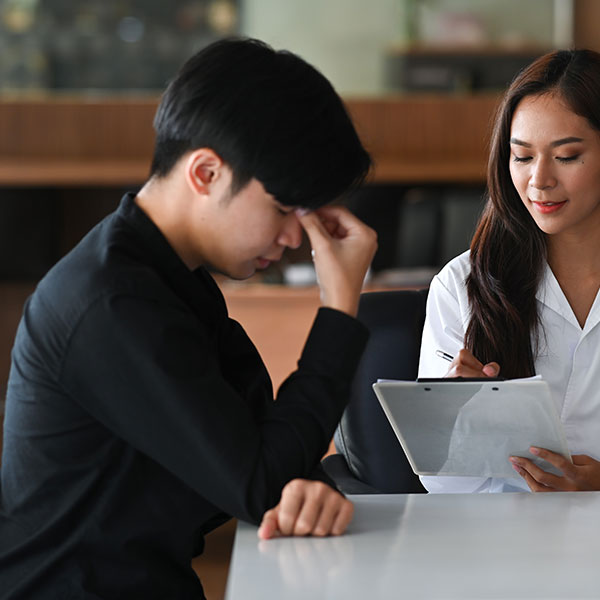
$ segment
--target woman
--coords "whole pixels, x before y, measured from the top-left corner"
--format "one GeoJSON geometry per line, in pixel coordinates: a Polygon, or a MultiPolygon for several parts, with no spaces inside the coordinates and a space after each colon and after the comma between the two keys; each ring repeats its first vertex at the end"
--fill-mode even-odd
{"type": "Polygon", "coordinates": [[[549,384],[565,430],[573,462],[544,449],[533,448],[529,450],[561,470],[562,476],[549,474],[524,457],[509,457],[516,472],[513,480],[452,477],[423,477],[423,483],[430,491],[461,492],[600,490],[600,301],[598,292],[600,285],[600,54],[585,50],[553,52],[538,59],[515,78],[499,107],[492,137],[488,171],[488,199],[469,251],[451,261],[432,282],[423,337],[419,373],[420,377],[486,377],[501,374],[508,379],[540,374],[549,384]],[[455,357],[450,367],[435,354],[439,349],[455,357]]]}

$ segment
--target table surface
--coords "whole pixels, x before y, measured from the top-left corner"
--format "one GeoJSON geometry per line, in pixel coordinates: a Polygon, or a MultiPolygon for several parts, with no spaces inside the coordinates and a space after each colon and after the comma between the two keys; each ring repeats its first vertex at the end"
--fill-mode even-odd
{"type": "Polygon", "coordinates": [[[350,496],[356,506],[353,522],[344,536],[327,538],[282,538],[266,541],[258,540],[256,527],[243,523],[238,524],[227,586],[227,600],[362,599],[504,599],[600,599],[600,492],[538,494],[520,493],[490,494],[388,495],[350,496]]]}

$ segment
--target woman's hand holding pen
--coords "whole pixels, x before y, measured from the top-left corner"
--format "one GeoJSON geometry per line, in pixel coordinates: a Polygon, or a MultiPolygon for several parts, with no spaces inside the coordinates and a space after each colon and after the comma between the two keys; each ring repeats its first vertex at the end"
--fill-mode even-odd
{"type": "Polygon", "coordinates": [[[562,476],[555,475],[544,470],[527,458],[514,456],[509,458],[513,467],[525,480],[533,492],[580,491],[600,491],[600,462],[586,455],[572,455],[572,463],[561,455],[542,448],[531,447],[530,452],[536,456],[543,459],[557,468],[562,472],[562,476]]]}
{"type": "Polygon", "coordinates": [[[472,378],[493,377],[497,377],[500,372],[500,365],[495,362],[491,362],[484,365],[480,361],[476,359],[470,351],[466,349],[461,349],[458,354],[453,358],[444,352],[442,357],[446,360],[452,360],[449,369],[445,376],[449,378],[456,377],[472,378]]]}

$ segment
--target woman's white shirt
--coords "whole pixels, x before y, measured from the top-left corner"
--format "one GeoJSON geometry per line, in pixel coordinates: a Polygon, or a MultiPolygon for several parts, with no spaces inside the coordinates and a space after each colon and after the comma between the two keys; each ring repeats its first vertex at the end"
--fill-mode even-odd
{"type": "MultiPolygon", "coordinates": [[[[586,454],[600,461],[600,323],[600,292],[596,297],[583,329],[579,324],[550,267],[546,265],[542,281],[536,295],[541,325],[538,354],[535,362],[536,374],[540,374],[548,383],[562,422],[571,454],[586,454]]],[[[444,377],[450,364],[436,355],[436,350],[440,349],[454,356],[464,347],[464,337],[470,314],[465,282],[470,270],[468,251],[449,262],[432,281],[427,302],[427,314],[423,332],[418,377],[444,377]]],[[[422,484],[431,492],[496,492],[529,490],[524,480],[515,474],[515,479],[451,477],[421,477],[422,484]]]]}

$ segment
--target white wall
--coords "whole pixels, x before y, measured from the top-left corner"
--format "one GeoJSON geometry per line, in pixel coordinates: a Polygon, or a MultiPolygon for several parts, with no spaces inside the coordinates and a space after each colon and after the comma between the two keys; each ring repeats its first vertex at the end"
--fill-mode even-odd
{"type": "Polygon", "coordinates": [[[396,0],[242,0],[242,33],[264,40],[278,49],[283,48],[293,51],[315,66],[330,80],[339,92],[345,94],[367,94],[380,92],[383,86],[383,56],[386,46],[400,40],[403,24],[403,2],[396,0]]]}
{"type": "Polygon", "coordinates": [[[544,46],[552,46],[554,31],[554,2],[564,2],[569,8],[572,0],[241,0],[241,29],[243,34],[262,39],[279,49],[284,48],[294,51],[318,68],[330,79],[338,91],[345,96],[379,94],[384,92],[384,54],[388,47],[407,42],[407,23],[405,18],[412,5],[416,18],[417,33],[435,38],[440,11],[461,12],[475,15],[481,22],[487,40],[491,43],[514,42],[527,42],[544,46]]]}

